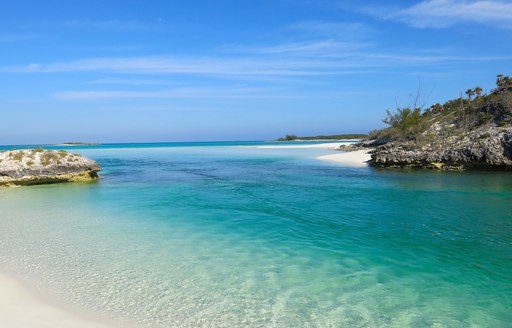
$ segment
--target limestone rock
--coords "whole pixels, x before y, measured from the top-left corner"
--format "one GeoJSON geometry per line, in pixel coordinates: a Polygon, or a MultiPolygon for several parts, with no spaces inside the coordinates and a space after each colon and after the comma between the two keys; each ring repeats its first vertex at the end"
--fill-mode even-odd
{"type": "Polygon", "coordinates": [[[416,144],[411,142],[393,142],[377,147],[372,156],[371,165],[378,167],[398,167],[427,168],[445,170],[512,170],[512,127],[499,127],[490,126],[467,132],[464,136],[443,139],[439,138],[434,142],[420,147],[416,144]]]}
{"type": "Polygon", "coordinates": [[[39,148],[38,149],[16,150],[0,152],[0,186],[28,185],[78,181],[91,181],[99,178],[98,173],[101,169],[100,165],[96,162],[83,156],[64,151],[46,150],[39,148]]]}

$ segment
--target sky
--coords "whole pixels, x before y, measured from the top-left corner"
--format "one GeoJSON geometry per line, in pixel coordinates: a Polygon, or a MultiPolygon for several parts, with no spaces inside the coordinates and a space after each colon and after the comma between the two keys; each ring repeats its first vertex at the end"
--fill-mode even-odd
{"type": "Polygon", "coordinates": [[[270,140],[289,134],[306,135],[349,133],[365,133],[384,126],[382,120],[387,109],[411,105],[416,97],[426,106],[458,97],[468,88],[479,86],[488,91],[494,87],[497,73],[512,75],[512,0],[347,1],[323,0],[161,0],[132,1],[18,0],[1,2],[0,18],[0,144],[35,144],[77,141],[90,142],[139,142],[249,140],[270,140]]]}

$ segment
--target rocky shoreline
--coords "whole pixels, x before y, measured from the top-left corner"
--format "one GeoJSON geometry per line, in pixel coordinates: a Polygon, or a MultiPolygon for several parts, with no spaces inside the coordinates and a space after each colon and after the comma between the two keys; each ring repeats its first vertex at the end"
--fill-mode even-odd
{"type": "Polygon", "coordinates": [[[459,138],[445,139],[443,145],[432,145],[416,148],[416,144],[405,142],[393,142],[376,147],[371,156],[370,165],[375,167],[424,168],[442,170],[512,170],[512,128],[489,128],[470,132],[459,138]]]}
{"type": "Polygon", "coordinates": [[[98,172],[101,170],[101,166],[96,162],[83,156],[62,151],[38,149],[16,150],[8,151],[0,153],[0,186],[6,187],[13,186],[58,183],[65,182],[84,182],[93,181],[99,178],[98,172]]]}
{"type": "Polygon", "coordinates": [[[480,86],[466,92],[468,98],[457,98],[441,104],[437,103],[426,109],[419,108],[415,105],[397,109],[393,112],[387,110],[387,117],[382,121],[390,127],[370,132],[367,139],[344,150],[372,149],[369,165],[374,167],[391,168],[422,168],[440,170],[465,170],[512,171],[512,78],[501,74],[497,76],[496,87],[488,94],[483,94],[480,86]]]}

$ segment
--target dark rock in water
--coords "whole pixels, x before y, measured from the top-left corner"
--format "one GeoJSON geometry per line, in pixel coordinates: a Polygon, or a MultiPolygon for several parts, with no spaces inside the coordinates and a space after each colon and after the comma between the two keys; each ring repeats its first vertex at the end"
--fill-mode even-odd
{"type": "Polygon", "coordinates": [[[65,151],[46,150],[39,148],[40,149],[18,150],[8,151],[0,153],[0,186],[5,186],[28,185],[66,182],[91,181],[95,180],[99,177],[98,173],[101,169],[100,165],[96,162],[80,155],[69,153],[65,151]]]}

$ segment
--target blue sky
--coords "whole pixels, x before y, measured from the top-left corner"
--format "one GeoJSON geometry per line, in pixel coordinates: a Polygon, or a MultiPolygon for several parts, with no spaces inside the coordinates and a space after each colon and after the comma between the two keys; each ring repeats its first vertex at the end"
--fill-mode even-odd
{"type": "Polygon", "coordinates": [[[411,104],[411,96],[419,92],[426,105],[457,97],[465,89],[479,85],[490,91],[498,73],[512,75],[512,1],[498,0],[477,1],[461,0],[387,1],[262,0],[116,1],[17,1],[3,2],[0,14],[0,112],[3,124],[0,133],[0,144],[55,143],[67,141],[125,142],[140,141],[259,140],[273,139],[288,133],[306,135],[366,132],[383,126],[381,121],[387,109],[411,104]]]}

